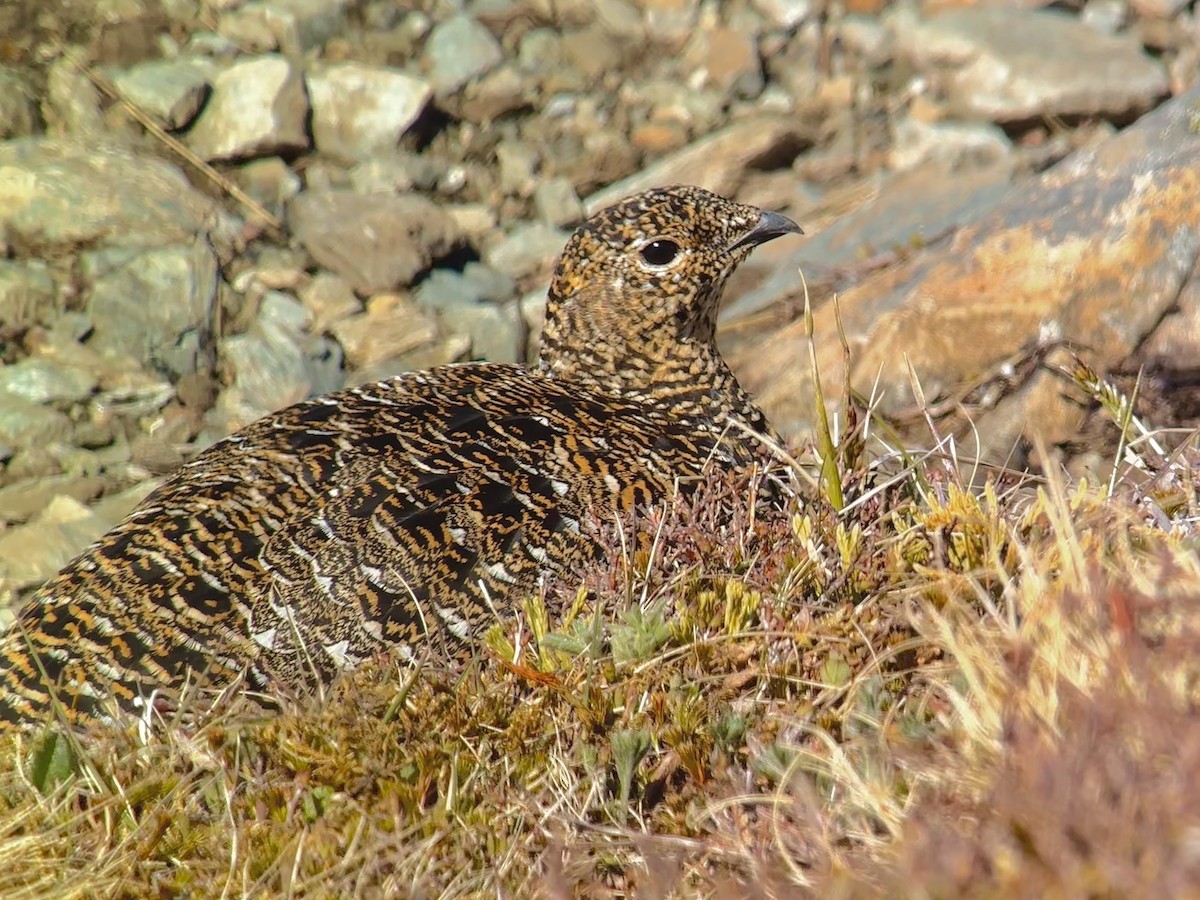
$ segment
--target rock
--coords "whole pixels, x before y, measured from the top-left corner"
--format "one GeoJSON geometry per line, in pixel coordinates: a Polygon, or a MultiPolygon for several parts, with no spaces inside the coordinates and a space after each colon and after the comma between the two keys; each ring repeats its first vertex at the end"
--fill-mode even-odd
{"type": "Polygon", "coordinates": [[[278,49],[290,57],[297,57],[318,48],[345,28],[348,10],[352,5],[352,0],[252,0],[238,8],[222,14],[219,26],[220,33],[252,53],[278,49]]]}
{"type": "Polygon", "coordinates": [[[534,193],[534,206],[538,218],[547,224],[561,228],[573,227],[583,220],[585,215],[583,205],[570,180],[560,176],[552,178],[539,180],[534,193]]]}
{"type": "Polygon", "coordinates": [[[318,152],[346,161],[364,160],[381,151],[393,150],[406,130],[413,124],[424,109],[432,93],[430,84],[398,69],[347,62],[323,67],[309,73],[307,81],[312,111],[313,138],[318,152]]]}
{"type": "Polygon", "coordinates": [[[29,524],[12,529],[0,535],[0,592],[14,592],[38,584],[57,572],[80,550],[100,537],[106,529],[105,524],[77,500],[69,496],[54,496],[38,517],[29,524]]]}
{"type": "Polygon", "coordinates": [[[515,303],[501,305],[486,303],[456,303],[442,305],[439,309],[438,316],[446,330],[452,333],[465,334],[470,337],[470,356],[475,359],[509,363],[521,361],[525,355],[521,346],[521,326],[515,303]]]}
{"type": "Polygon", "coordinates": [[[58,136],[73,135],[82,137],[101,133],[103,129],[103,118],[101,112],[101,98],[99,92],[70,58],[60,57],[49,66],[46,90],[42,104],[42,115],[48,133],[58,136]]]}
{"type": "Polygon", "coordinates": [[[8,524],[26,522],[45,510],[55,496],[67,496],[81,503],[85,503],[96,498],[105,487],[105,479],[99,476],[64,474],[45,478],[25,479],[0,487],[0,523],[8,524]]]}
{"type": "Polygon", "coordinates": [[[437,335],[436,323],[407,295],[387,293],[374,296],[368,301],[364,312],[335,323],[332,329],[350,364],[356,368],[368,367],[400,356],[419,347],[433,342],[437,335]]]}
{"type": "Polygon", "coordinates": [[[480,78],[469,83],[456,95],[444,96],[440,99],[440,105],[458,117],[470,122],[484,124],[517,110],[533,105],[536,94],[528,79],[511,62],[496,67],[480,78]]]}
{"type": "Polygon", "coordinates": [[[455,204],[443,206],[446,214],[450,216],[455,228],[463,237],[466,242],[473,244],[481,243],[493,232],[497,225],[497,218],[491,207],[480,203],[474,204],[455,204]]]}
{"type": "Polygon", "coordinates": [[[286,203],[299,194],[302,184],[300,179],[284,161],[278,157],[269,157],[263,159],[253,160],[238,166],[233,175],[234,179],[245,192],[268,210],[276,214],[281,213],[286,203]]]}
{"type": "Polygon", "coordinates": [[[493,243],[484,251],[483,258],[488,265],[515,280],[519,280],[537,273],[547,267],[561,251],[570,233],[540,222],[518,224],[510,233],[493,243]]]}
{"type": "Polygon", "coordinates": [[[1149,18],[1166,20],[1173,19],[1189,5],[1188,0],[1130,0],[1130,6],[1141,16],[1149,18]]]}
{"type": "Polygon", "coordinates": [[[117,247],[82,253],[80,270],[91,286],[87,299],[87,310],[95,327],[89,345],[102,352],[127,355],[178,376],[194,371],[202,337],[212,329],[220,264],[208,245],[201,240],[185,244],[170,244],[159,248],[117,247]]]}
{"type": "Polygon", "coordinates": [[[278,291],[268,291],[261,300],[258,314],[249,331],[226,338],[222,345],[223,359],[231,371],[230,387],[221,393],[216,411],[222,430],[231,431],[274,411],[314,395],[337,389],[341,386],[341,355],[330,341],[307,334],[302,328],[308,312],[297,299],[278,291]]]}
{"type": "Polygon", "coordinates": [[[792,29],[800,25],[814,13],[814,5],[812,0],[752,0],[752,5],[777,28],[792,29]]]}
{"type": "Polygon", "coordinates": [[[46,264],[40,261],[13,261],[0,259],[0,321],[7,326],[21,328],[40,322],[47,323],[47,312],[53,307],[56,294],[56,287],[46,264]]]}
{"type": "Polygon", "coordinates": [[[658,185],[679,183],[694,184],[727,196],[735,195],[746,171],[768,160],[791,160],[805,143],[797,125],[792,121],[773,118],[753,118],[737,122],[654,163],[638,173],[589,196],[585,204],[588,213],[592,214],[626,196],[658,185]]]}
{"type": "Polygon", "coordinates": [[[221,247],[234,229],[233,220],[211,199],[192,187],[176,167],[158,158],[106,145],[42,138],[24,138],[0,144],[0,247],[4,241],[48,254],[54,250],[119,243],[126,246],[159,246],[205,233],[221,247]]]}
{"type": "Polygon", "coordinates": [[[86,369],[67,365],[58,360],[36,356],[30,356],[0,369],[0,394],[23,399],[33,403],[77,402],[89,397],[97,385],[97,377],[86,369]]]}
{"type": "MultiPolygon", "coordinates": [[[[1200,248],[1200,145],[1194,134],[1194,112],[1200,88],[1192,88],[1101,144],[1081,151],[1031,181],[1016,186],[1000,202],[942,242],[903,257],[838,295],[841,317],[852,351],[852,384],[879,399],[878,412],[893,415],[912,406],[908,369],[910,363],[931,405],[951,395],[964,383],[1007,371],[1008,388],[997,392],[993,407],[974,411],[969,429],[984,459],[1003,461],[1018,442],[1040,436],[1050,444],[1075,437],[1085,409],[1051,370],[1055,362],[1070,365],[1069,357],[1050,355],[1049,366],[1009,367],[1031,345],[1058,337],[1079,348],[1083,359],[1102,373],[1121,364],[1139,347],[1187,289],[1200,248]]],[[[811,393],[806,368],[792,364],[807,355],[803,324],[797,321],[735,361],[742,383],[761,401],[780,427],[791,429],[808,419],[811,393]]],[[[827,397],[840,397],[843,363],[832,304],[816,309],[817,358],[827,397]]]]}
{"type": "Polygon", "coordinates": [[[232,161],[295,153],[309,148],[307,125],[309,107],[302,75],[288,60],[280,56],[268,55],[237,62],[214,78],[212,95],[195,125],[187,135],[187,142],[194,152],[208,161],[232,161]]]}
{"type": "Polygon", "coordinates": [[[513,140],[501,142],[495,151],[499,169],[500,189],[505,195],[526,198],[532,195],[538,183],[536,171],[538,167],[538,156],[535,150],[524,142],[513,140]]]}
{"type": "Polygon", "coordinates": [[[408,284],[436,258],[449,252],[459,238],[452,219],[435,203],[419,195],[361,194],[340,190],[314,192],[310,190],[303,193],[293,201],[289,210],[289,221],[293,232],[319,264],[341,276],[359,294],[371,294],[408,284]]]}
{"type": "Polygon", "coordinates": [[[908,115],[898,120],[894,126],[894,140],[889,162],[894,170],[903,171],[931,162],[952,169],[968,166],[986,165],[1008,159],[1012,150],[1011,142],[999,127],[985,123],[936,122],[928,124],[908,115]]]}
{"type": "MultiPolygon", "coordinates": [[[[584,83],[580,88],[599,79],[602,75],[620,68],[624,57],[622,45],[611,33],[599,25],[565,33],[561,39],[561,49],[564,57],[573,69],[583,77],[584,83]]],[[[557,90],[570,89],[573,85],[554,85],[557,90]]]]}
{"type": "Polygon", "coordinates": [[[460,13],[441,22],[434,27],[425,45],[424,63],[435,91],[440,95],[451,95],[472,79],[481,75],[500,63],[503,57],[500,45],[488,29],[467,14],[460,13]]]}
{"type": "Polygon", "coordinates": [[[898,51],[947,95],[953,108],[962,115],[1002,122],[1024,121],[1047,115],[1125,117],[1142,112],[1169,91],[1163,66],[1145,54],[1134,36],[1104,36],[1073,17],[1056,11],[983,6],[940,12],[921,22],[902,14],[894,17],[898,51]]]}
{"type": "Polygon", "coordinates": [[[448,305],[472,305],[490,302],[499,302],[511,298],[515,291],[515,283],[509,276],[486,265],[470,261],[461,272],[447,269],[435,269],[418,287],[415,294],[417,302],[426,309],[436,311],[448,305]]]}
{"type": "Polygon", "coordinates": [[[69,418],[57,410],[14,396],[6,395],[0,398],[0,458],[6,458],[16,450],[31,448],[42,450],[52,443],[65,441],[70,435],[72,426],[69,418]]]}
{"type": "Polygon", "coordinates": [[[392,150],[377,155],[354,166],[349,173],[349,182],[356,192],[361,194],[382,193],[403,193],[414,190],[429,191],[437,185],[441,170],[434,160],[414,153],[392,150]]]}
{"type": "Polygon", "coordinates": [[[34,134],[39,124],[39,116],[34,91],[19,71],[8,67],[0,66],[0,140],[34,134]]]}
{"type": "Polygon", "coordinates": [[[135,106],[153,117],[168,130],[181,130],[192,122],[207,98],[210,88],[208,68],[189,61],[173,60],[155,60],[138,64],[126,70],[111,70],[106,73],[122,97],[135,106]]]}
{"type": "Polygon", "coordinates": [[[1129,5],[1123,0],[1088,0],[1080,14],[1080,21],[1102,34],[1114,35],[1126,26],[1129,15],[1129,5]]]}
{"type": "Polygon", "coordinates": [[[742,96],[757,96],[763,88],[762,66],[759,56],[754,35],[742,30],[714,23],[710,27],[696,31],[684,53],[684,62],[689,72],[688,85],[696,89],[710,84],[724,95],[736,90],[742,96]]]}
{"type": "Polygon", "coordinates": [[[331,326],[362,310],[362,305],[348,284],[339,276],[328,273],[318,273],[300,292],[300,299],[308,313],[308,329],[311,333],[320,334],[329,331],[331,326]]]}

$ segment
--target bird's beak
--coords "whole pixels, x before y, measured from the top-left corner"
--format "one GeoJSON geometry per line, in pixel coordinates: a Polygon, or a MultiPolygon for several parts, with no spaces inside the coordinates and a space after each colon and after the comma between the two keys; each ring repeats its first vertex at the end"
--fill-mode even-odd
{"type": "Polygon", "coordinates": [[[770,211],[763,211],[757,223],[744,235],[729,248],[731,252],[746,246],[754,247],[788,234],[804,234],[802,228],[789,218],[778,213],[770,211]]]}

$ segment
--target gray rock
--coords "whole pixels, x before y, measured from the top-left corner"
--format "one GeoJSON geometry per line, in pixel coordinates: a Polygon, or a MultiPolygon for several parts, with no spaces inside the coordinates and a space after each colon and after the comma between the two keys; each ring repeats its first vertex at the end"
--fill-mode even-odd
{"type": "Polygon", "coordinates": [[[42,115],[48,132],[55,135],[70,135],[83,136],[99,134],[103,129],[100,94],[71,58],[61,57],[49,66],[45,93],[42,102],[42,115]]]}
{"type": "Polygon", "coordinates": [[[238,32],[254,36],[259,42],[268,35],[270,46],[262,49],[279,49],[285,54],[295,57],[320,47],[328,40],[344,30],[347,23],[347,12],[353,4],[352,0],[253,0],[222,16],[220,31],[232,38],[238,32]]]}
{"type": "Polygon", "coordinates": [[[0,259],[0,321],[9,326],[20,327],[31,325],[37,322],[47,323],[56,297],[56,286],[45,263],[40,261],[13,261],[0,259]]]}
{"type": "Polygon", "coordinates": [[[300,193],[302,186],[301,180],[289,166],[279,157],[270,157],[250,161],[239,166],[234,174],[235,180],[249,195],[269,210],[278,213],[282,211],[285,204],[300,193]]]}
{"type": "Polygon", "coordinates": [[[189,239],[206,232],[221,246],[237,228],[234,221],[211,199],[193,188],[177,168],[158,158],[110,146],[43,138],[24,138],[0,144],[0,234],[15,243],[37,248],[41,254],[86,245],[160,246],[168,242],[189,239]]]}
{"type": "Polygon", "coordinates": [[[472,262],[467,264],[461,272],[445,269],[434,269],[416,290],[416,299],[426,309],[437,311],[452,305],[474,305],[489,302],[498,302],[511,298],[515,290],[515,283],[509,276],[482,263],[472,262]]]}
{"type": "Polygon", "coordinates": [[[814,3],[810,0],[752,0],[752,4],[773,26],[788,29],[796,28],[814,13],[814,3]]]}
{"type": "Polygon", "coordinates": [[[510,196],[525,198],[533,194],[538,181],[536,170],[538,166],[538,156],[536,151],[526,143],[518,140],[507,140],[498,145],[495,152],[499,168],[499,179],[501,191],[510,196]]]}
{"type": "Polygon", "coordinates": [[[169,130],[177,130],[187,127],[198,113],[208,95],[210,88],[208,67],[184,60],[156,60],[138,64],[126,70],[111,71],[107,73],[115,87],[126,100],[152,116],[169,130]]]}
{"type": "Polygon", "coordinates": [[[962,114],[1000,122],[1019,121],[1047,115],[1092,116],[1123,116],[1145,110],[1169,91],[1164,67],[1144,53],[1135,36],[1105,36],[1069,15],[1047,10],[987,7],[943,11],[921,22],[902,13],[894,17],[898,50],[947,94],[953,107],[962,114]]]}
{"type": "Polygon", "coordinates": [[[460,238],[452,220],[436,203],[418,195],[358,194],[343,190],[313,192],[309,190],[295,199],[289,210],[289,221],[293,232],[320,265],[340,275],[360,294],[370,294],[408,284],[436,258],[447,253],[460,238]]]}
{"type": "Polygon", "coordinates": [[[33,403],[77,402],[90,396],[97,385],[98,380],[95,374],[83,368],[71,366],[51,357],[30,356],[0,369],[0,394],[23,399],[33,403]]]}
{"type": "Polygon", "coordinates": [[[339,276],[329,273],[318,273],[300,292],[300,299],[308,313],[309,321],[307,328],[312,334],[320,334],[329,330],[332,325],[361,311],[362,305],[348,284],[339,276]]]}
{"type": "Polygon", "coordinates": [[[570,233],[541,222],[533,222],[519,225],[484,251],[483,258],[488,265],[516,280],[532,275],[544,268],[560,253],[570,233]]]}
{"type": "Polygon", "coordinates": [[[359,194],[383,193],[402,193],[412,190],[433,190],[443,170],[436,160],[419,154],[393,150],[389,152],[380,154],[353,167],[349,173],[349,182],[359,194]]]}
{"type": "Polygon", "coordinates": [[[36,130],[39,120],[38,111],[34,92],[20,72],[14,69],[0,66],[0,140],[29,135],[36,130]]]}
{"type": "Polygon", "coordinates": [[[394,149],[405,131],[414,123],[425,107],[432,93],[428,83],[398,69],[347,62],[326,66],[309,73],[307,82],[312,111],[312,131],[317,150],[338,159],[353,161],[366,159],[378,152],[394,149]]]}
{"type": "Polygon", "coordinates": [[[424,57],[429,76],[436,92],[440,95],[452,94],[468,82],[499,64],[503,57],[500,45],[488,29],[467,14],[457,14],[436,25],[426,43],[424,57]]]}
{"type": "Polygon", "coordinates": [[[473,358],[496,362],[516,362],[524,357],[521,342],[521,325],[515,302],[501,305],[488,303],[453,303],[440,306],[437,314],[446,331],[469,335],[471,342],[470,354],[473,358]]]}
{"type": "Polygon", "coordinates": [[[236,63],[214,78],[212,95],[195,125],[186,137],[192,150],[206,160],[243,160],[296,152],[309,149],[307,122],[309,107],[301,72],[282,56],[266,55],[236,63]]]}
{"type": "Polygon", "coordinates": [[[577,194],[571,181],[561,176],[539,181],[534,196],[535,209],[539,219],[551,225],[562,228],[576,226],[584,217],[583,205],[577,194]]]}
{"type": "Polygon", "coordinates": [[[202,334],[211,328],[220,267],[210,248],[201,240],[186,244],[173,244],[158,248],[117,247],[81,254],[81,271],[91,285],[86,305],[95,329],[89,345],[100,351],[131,356],[178,376],[194,371],[202,334]]]}
{"type": "Polygon", "coordinates": [[[894,140],[890,158],[892,168],[897,171],[903,171],[929,162],[933,162],[951,169],[967,166],[987,165],[1008,158],[1012,150],[1011,142],[1000,127],[985,123],[939,122],[927,123],[905,116],[894,125],[894,140]]]}
{"type": "Polygon", "coordinates": [[[263,296],[255,322],[247,332],[227,338],[222,345],[223,359],[231,374],[231,386],[220,395],[216,412],[223,428],[230,430],[240,427],[269,413],[314,395],[334,390],[342,385],[341,355],[331,341],[307,334],[303,329],[308,313],[300,301],[282,292],[270,290],[263,296]]]}
{"type": "Polygon", "coordinates": [[[65,440],[71,435],[72,423],[66,415],[50,407],[41,405],[15,396],[3,395],[0,399],[0,455],[8,456],[15,450],[30,448],[44,449],[47,445],[65,440]]]}

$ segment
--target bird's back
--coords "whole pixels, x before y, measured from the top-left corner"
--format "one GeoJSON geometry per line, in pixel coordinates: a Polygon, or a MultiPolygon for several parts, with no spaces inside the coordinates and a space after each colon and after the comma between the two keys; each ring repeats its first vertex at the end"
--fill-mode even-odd
{"type": "Polygon", "coordinates": [[[644,404],[598,395],[515,366],[472,364],[413,374],[304,402],[264,419],[208,449],[148,497],[131,516],[42,587],[0,642],[0,717],[16,721],[44,713],[53,684],[69,717],[96,715],[96,699],[110,695],[134,711],[153,695],[169,700],[186,675],[220,685],[247,671],[253,684],[311,685],[386,647],[407,655],[431,640],[458,654],[512,602],[535,589],[539,576],[580,562],[594,551],[580,520],[630,509],[670,493],[676,478],[696,475],[719,441],[712,428],[644,404]]]}

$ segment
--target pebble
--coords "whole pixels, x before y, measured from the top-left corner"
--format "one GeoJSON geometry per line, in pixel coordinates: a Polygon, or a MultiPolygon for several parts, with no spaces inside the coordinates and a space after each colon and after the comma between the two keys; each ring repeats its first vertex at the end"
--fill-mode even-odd
{"type": "Polygon", "coordinates": [[[194,127],[188,132],[187,141],[193,151],[208,161],[244,160],[303,151],[310,147],[307,125],[309,106],[301,72],[286,57],[266,55],[237,62],[214,77],[212,94],[194,127]]]}
{"type": "Polygon", "coordinates": [[[188,242],[157,247],[114,247],[82,253],[80,257],[80,273],[90,286],[86,300],[86,310],[95,327],[89,344],[96,349],[145,361],[178,377],[195,370],[201,334],[211,326],[219,276],[219,262],[205,241],[188,242]],[[171,302],[147,302],[147,298],[171,298],[171,302]]]}
{"type": "Polygon", "coordinates": [[[585,216],[583,205],[571,181],[564,177],[559,176],[539,181],[534,191],[534,206],[537,216],[541,221],[558,228],[568,228],[577,225],[585,216]]]}
{"type": "Polygon", "coordinates": [[[56,296],[56,286],[45,263],[37,260],[21,261],[0,259],[0,322],[12,327],[25,327],[44,319],[56,296]]]}
{"type": "Polygon", "coordinates": [[[0,368],[0,395],[19,398],[34,403],[74,403],[87,398],[97,386],[98,380],[94,373],[84,368],[64,364],[57,360],[36,356],[30,356],[0,368]]]}
{"type": "Polygon", "coordinates": [[[1110,36],[1099,33],[1072,16],[1057,11],[992,7],[978,7],[940,12],[921,22],[901,14],[895,17],[898,50],[923,74],[945,90],[953,107],[964,116],[999,122],[1023,121],[1048,115],[1071,116],[1123,116],[1143,111],[1169,90],[1163,65],[1149,57],[1132,35],[1110,36]]]}
{"type": "Polygon", "coordinates": [[[453,221],[439,205],[420,195],[362,194],[344,190],[318,191],[302,192],[289,207],[289,221],[292,231],[319,265],[339,275],[359,294],[369,295],[408,284],[436,258],[446,254],[460,240],[453,221]]]}
{"type": "Polygon", "coordinates": [[[425,46],[424,61],[432,85],[439,95],[451,95],[467,83],[500,63],[503,57],[500,45],[488,29],[467,14],[457,14],[441,22],[432,29],[425,46]]]}
{"type": "Polygon", "coordinates": [[[953,169],[965,166],[983,166],[1009,159],[1013,145],[1000,127],[986,123],[942,122],[927,123],[910,116],[899,118],[894,127],[894,142],[889,157],[893,170],[902,171],[932,162],[953,169]]]}
{"type": "Polygon", "coordinates": [[[199,112],[210,90],[209,72],[207,67],[189,61],[171,60],[155,60],[138,64],[123,70],[111,70],[106,73],[122,97],[139,109],[149,114],[168,130],[179,130],[187,127],[199,112]]]}
{"type": "Polygon", "coordinates": [[[309,283],[300,290],[299,297],[308,313],[307,330],[316,335],[329,331],[332,325],[362,310],[362,305],[348,284],[340,276],[323,272],[314,276],[309,283]]]}
{"type": "Polygon", "coordinates": [[[383,293],[370,297],[363,313],[340,320],[332,326],[332,331],[345,354],[348,362],[357,369],[396,359],[417,348],[432,342],[437,335],[436,323],[408,296],[396,293],[383,293]]]}
{"type": "Polygon", "coordinates": [[[32,134],[39,125],[39,117],[34,91],[20,72],[11,68],[0,66],[0,140],[32,134]]]}
{"type": "Polygon", "coordinates": [[[537,273],[546,268],[562,249],[569,235],[566,231],[541,222],[519,224],[507,234],[490,245],[483,253],[483,259],[488,265],[515,280],[519,280],[537,273]]]}
{"type": "Polygon", "coordinates": [[[367,159],[379,152],[395,149],[402,136],[421,114],[432,94],[431,86],[425,81],[396,68],[346,62],[322,67],[310,72],[307,79],[309,97],[312,108],[312,133],[317,151],[336,159],[353,162],[367,159]]]}

